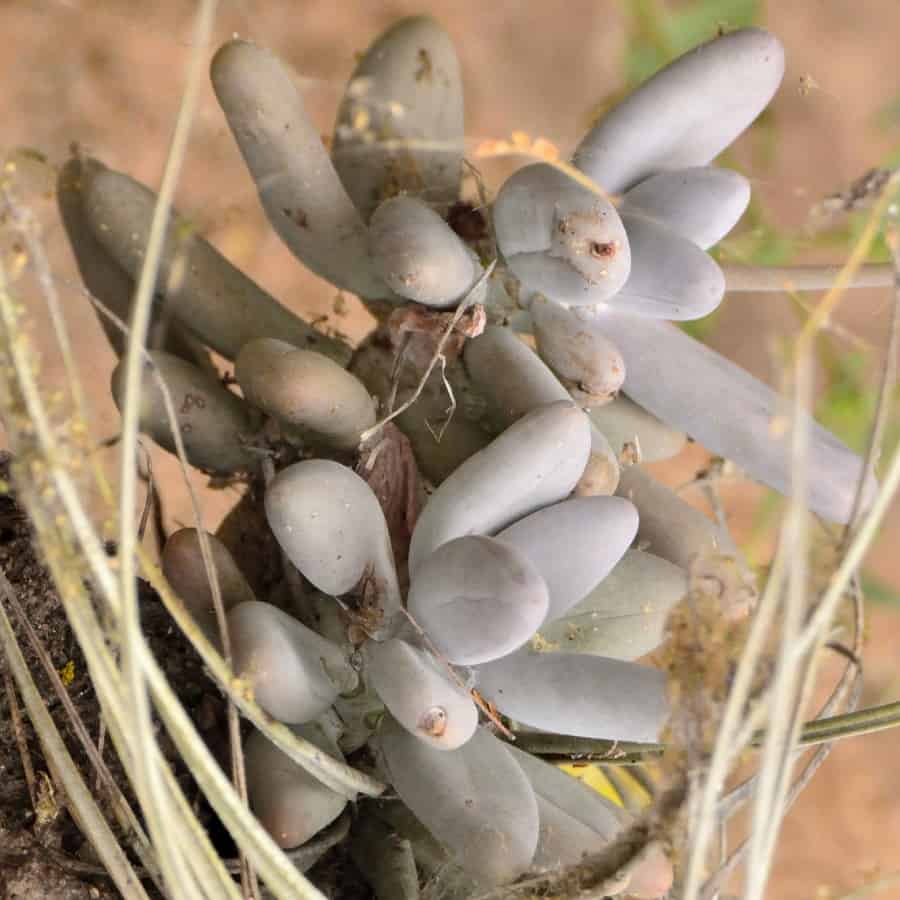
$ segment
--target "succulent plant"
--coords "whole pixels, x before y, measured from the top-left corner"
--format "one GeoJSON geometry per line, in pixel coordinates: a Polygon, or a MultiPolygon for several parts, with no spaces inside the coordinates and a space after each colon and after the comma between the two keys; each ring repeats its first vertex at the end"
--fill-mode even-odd
{"type": "MultiPolygon", "coordinates": [[[[234,39],[212,61],[213,87],[274,228],[297,257],[313,271],[365,300],[379,320],[378,330],[356,352],[288,312],[173,216],[158,289],[174,328],[148,360],[172,393],[189,461],[207,472],[259,478],[266,461],[265,518],[283,557],[289,590],[257,597],[223,544],[213,543],[236,674],[268,714],[301,730],[326,753],[362,754],[367,743],[400,799],[475,883],[493,886],[530,870],[568,864],[609,841],[629,817],[563,773],[503,742],[493,733],[501,716],[522,726],[568,735],[642,742],[658,741],[669,713],[664,675],[638,660],[664,641],[666,614],[686,591],[687,569],[696,556],[737,553],[721,528],[649,476],[638,463],[676,455],[688,434],[777,491],[790,489],[786,443],[772,432],[776,393],[670,323],[711,313],[723,298],[725,279],[707,250],[731,230],[749,202],[749,184],[741,175],[709,165],[767,106],[783,74],[783,52],[775,37],[753,28],[722,35],[666,67],[606,115],[580,142],[570,166],[539,162],[521,168],[499,189],[490,211],[499,259],[491,259],[487,218],[460,200],[463,134],[461,77],[450,39],[430,18],[399,21],[362,56],[342,102],[330,155],[307,117],[288,68],[266,49],[234,39]],[[210,373],[203,347],[234,361],[239,396],[210,373]],[[460,229],[457,207],[486,228],[460,229]],[[425,502],[420,470],[433,488],[425,502]]],[[[73,160],[61,179],[60,206],[88,288],[122,316],[145,249],[153,198],[148,189],[92,160],[73,160]]],[[[256,734],[248,747],[250,799],[260,819],[284,847],[305,841],[339,814],[346,800],[279,756],[279,751],[256,734]]],[[[811,424],[810,507],[825,518],[846,522],[862,463],[833,436],[811,424]]],[[[164,548],[165,573],[208,633],[215,627],[195,534],[178,533],[164,548]]],[[[653,897],[668,890],[672,866],[656,847],[611,888],[653,897]]],[[[140,427],[168,450],[174,444],[158,384],[147,378],[140,427]]],[[[422,836],[410,829],[413,854],[421,861],[422,836]]]]}

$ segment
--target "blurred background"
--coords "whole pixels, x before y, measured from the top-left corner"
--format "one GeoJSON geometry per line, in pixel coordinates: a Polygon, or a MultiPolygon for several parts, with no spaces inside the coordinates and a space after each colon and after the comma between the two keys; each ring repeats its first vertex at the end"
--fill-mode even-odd
{"type": "MultiPolygon", "coordinates": [[[[894,0],[672,0],[570,0],[565,3],[467,0],[392,2],[221,0],[215,43],[236,34],[269,46],[296,69],[311,114],[326,136],[357,53],[398,16],[427,13],[437,17],[456,40],[465,78],[469,146],[519,130],[554,142],[565,155],[604,107],[667,61],[722,29],[761,23],[778,35],[787,49],[787,75],[772,107],[729,154],[728,163],[751,177],[756,198],[741,227],[718,251],[726,259],[764,264],[843,260],[862,224],[861,214],[815,235],[807,227],[811,207],[874,167],[900,163],[900,5],[894,0]]],[[[53,167],[67,159],[72,143],[155,188],[159,182],[190,51],[193,0],[163,0],[139,5],[126,0],[8,0],[0,3],[0,29],[6,48],[0,59],[0,149],[28,179],[29,196],[41,220],[93,406],[96,436],[115,436],[119,421],[107,385],[115,361],[91,309],[75,287],[77,276],[53,207],[53,167]]],[[[900,733],[887,732],[841,743],[787,819],[770,896],[779,898],[900,897],[900,833],[900,733]]],[[[353,297],[336,304],[336,291],[297,264],[265,222],[248,175],[207,82],[203,90],[176,204],[220,250],[284,303],[359,340],[372,322],[353,297]]],[[[887,291],[855,291],[846,296],[821,347],[817,415],[853,447],[863,449],[873,408],[891,301],[887,291]]],[[[714,316],[692,326],[693,332],[766,381],[777,385],[786,347],[807,313],[786,294],[742,294],[729,298],[714,316]]],[[[900,697],[900,510],[896,511],[865,567],[868,622],[865,705],[900,697]]],[[[765,564],[778,514],[778,500],[748,483],[730,482],[723,488],[730,524],[755,565],[765,564]]],[[[186,492],[171,457],[153,450],[153,470],[162,490],[168,527],[190,523],[186,492]]],[[[25,292],[34,335],[43,352],[42,371],[48,390],[65,386],[41,304],[25,292]]],[[[693,446],[656,473],[674,487],[690,480],[707,462],[702,451],[693,446]]],[[[209,489],[201,478],[205,527],[212,529],[238,496],[235,488],[209,489]]],[[[489,189],[510,171],[509,162],[480,165],[489,189]]],[[[898,418],[894,417],[887,440],[896,445],[898,418]]]]}

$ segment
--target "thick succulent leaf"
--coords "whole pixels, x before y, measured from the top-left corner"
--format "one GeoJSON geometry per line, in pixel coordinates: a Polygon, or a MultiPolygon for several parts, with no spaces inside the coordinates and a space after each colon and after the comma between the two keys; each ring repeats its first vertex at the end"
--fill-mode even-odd
{"type": "Polygon", "coordinates": [[[474,386],[487,399],[490,424],[498,429],[506,428],[526,413],[542,405],[570,399],[568,392],[549,368],[515,333],[503,326],[493,325],[487,327],[481,335],[466,342],[464,352],[465,365],[474,386]]]}
{"type": "Polygon", "coordinates": [[[310,722],[323,714],[340,694],[355,689],[358,677],[341,649],[278,608],[268,603],[254,601],[240,604],[228,613],[228,625],[235,673],[246,682],[260,706],[273,717],[287,723],[310,722]]]}
{"type": "Polygon", "coordinates": [[[767,106],[781,82],[784,70],[784,50],[776,38],[763,30],[748,28],[727,33],[699,46],[666,66],[606,114],[579,144],[574,157],[575,165],[609,192],[623,192],[655,172],[706,165],[735,140],[767,106]]]}
{"type": "MultiPolygon", "coordinates": [[[[568,400],[571,395],[541,358],[509,329],[501,326],[490,326],[477,338],[467,341],[464,356],[465,364],[473,385],[487,401],[487,421],[495,428],[505,428],[532,410],[549,403],[568,400]]],[[[618,482],[618,462],[607,441],[596,429],[592,429],[591,457],[576,489],[586,495],[613,493],[618,482]]]]}
{"type": "Polygon", "coordinates": [[[657,742],[668,714],[664,675],[658,670],[633,663],[590,655],[533,651],[525,648],[499,660],[480,666],[477,671],[477,690],[505,715],[531,727],[562,734],[606,739],[645,742],[657,742]]]}
{"type": "Polygon", "coordinates": [[[391,827],[400,837],[410,842],[418,869],[426,877],[434,898],[442,900],[470,900],[480,892],[484,893],[489,886],[480,883],[458,863],[453,861],[451,854],[431,833],[403,802],[390,801],[365,801],[367,810],[391,827]]]}
{"type": "Polygon", "coordinates": [[[410,733],[437,749],[452,750],[466,743],[474,735],[478,722],[477,708],[468,693],[450,679],[448,673],[441,670],[430,655],[400,638],[393,638],[383,642],[369,641],[365,646],[366,673],[373,687],[396,720],[410,733]]]}
{"type": "Polygon", "coordinates": [[[609,300],[610,307],[642,316],[675,320],[689,320],[702,317],[714,311],[724,297],[725,285],[724,275],[715,261],[695,244],[663,225],[635,213],[622,210],[622,215],[631,248],[633,264],[630,277],[620,291],[609,300]]]}
{"type": "MultiPolygon", "coordinates": [[[[601,851],[633,819],[630,814],[607,800],[580,780],[545,762],[510,745],[509,749],[529,779],[537,797],[540,815],[540,837],[534,861],[540,868],[552,868],[580,863],[584,855],[601,851]]],[[[672,884],[673,866],[657,842],[653,842],[620,876],[620,883],[605,886],[610,895],[625,891],[628,897],[655,898],[663,896],[672,884]]]]}
{"type": "MultiPolygon", "coordinates": [[[[605,331],[620,348],[627,364],[625,391],[637,402],[669,424],[690,434],[710,451],[733,461],[751,477],[782,493],[790,493],[790,428],[776,434],[774,424],[779,412],[779,397],[773,390],[730,361],[669,323],[641,319],[607,309],[596,313],[605,331]]],[[[810,430],[808,462],[809,505],[813,512],[831,521],[847,522],[863,467],[862,460],[829,432],[806,416],[810,430]]],[[[865,492],[866,503],[873,498],[876,484],[870,479],[865,492]]]]}
{"type": "Polygon", "coordinates": [[[458,199],[464,150],[464,109],[461,70],[451,39],[436,21],[425,16],[403,18],[377,39],[358,62],[338,112],[332,151],[333,162],[347,191],[366,220],[384,199],[402,191],[419,197],[442,212],[458,199]]]}
{"type": "Polygon", "coordinates": [[[582,406],[591,407],[606,404],[620,390],[625,378],[624,362],[617,348],[596,327],[593,317],[581,315],[578,307],[566,307],[538,294],[532,301],[529,308],[533,324],[538,353],[559,378],[574,399],[582,406]]]}
{"type": "Polygon", "coordinates": [[[638,512],[632,504],[618,497],[575,497],[544,508],[520,520],[496,535],[500,540],[513,546],[531,561],[546,584],[549,592],[549,606],[545,621],[552,622],[580,601],[609,574],[633,541],[638,529],[638,512]]]}
{"type": "MultiPolygon", "coordinates": [[[[244,744],[244,753],[248,794],[252,811],[281,848],[294,848],[306,842],[338,817],[347,804],[347,798],[329,789],[275,746],[260,732],[254,731],[244,744]]],[[[335,758],[342,758],[337,746],[327,738],[320,727],[314,723],[295,727],[296,733],[335,758]]]]}
{"type": "Polygon", "coordinates": [[[678,454],[686,445],[686,435],[666,424],[621,393],[609,403],[591,408],[587,413],[594,424],[607,438],[616,456],[620,456],[627,443],[633,445],[638,452],[640,461],[651,462],[668,459],[678,454]]]}
{"type": "Polygon", "coordinates": [[[482,271],[474,255],[444,220],[423,201],[413,197],[397,196],[382,202],[372,217],[369,232],[369,247],[377,270],[384,281],[397,295],[433,308],[452,307],[472,286],[482,271]]]}
{"type": "Polygon", "coordinates": [[[311,351],[299,349],[284,341],[264,337],[250,342],[241,349],[235,364],[235,375],[247,401],[292,428],[299,429],[308,440],[338,449],[351,450],[359,445],[361,432],[375,423],[375,404],[364,385],[353,375],[324,355],[311,351]]]}
{"type": "Polygon", "coordinates": [[[524,286],[565,304],[588,305],[607,300],[619,290],[629,277],[631,258],[626,230],[615,208],[606,196],[585,186],[549,163],[536,163],[518,170],[501,187],[493,206],[494,224],[499,247],[509,267],[524,286]]]}
{"type": "Polygon", "coordinates": [[[699,510],[689,504],[639,466],[623,467],[617,494],[631,501],[637,507],[640,518],[638,537],[641,547],[688,571],[695,558],[735,554],[736,550],[727,532],[699,510]]]}
{"type": "Polygon", "coordinates": [[[620,831],[626,818],[623,811],[579,780],[567,774],[558,768],[518,749],[510,744],[509,749],[530,782],[538,801],[540,820],[539,840],[533,864],[541,868],[553,868],[579,863],[585,854],[598,852],[620,831]]]}
{"type": "Polygon", "coordinates": [[[308,118],[290,70],[270,51],[237,38],[220,47],[211,64],[211,77],[215,92],[259,192],[260,200],[275,231],[302,263],[337,286],[369,298],[389,296],[389,292],[377,276],[368,253],[367,229],[342,185],[317,130],[308,118]]]}
{"type": "Polygon", "coordinates": [[[636,214],[656,221],[705,250],[717,243],[731,231],[745,211],[750,201],[751,189],[749,180],[733,170],[711,167],[695,167],[657,174],[645,179],[625,194],[620,207],[620,214],[636,214]]]}
{"type": "MultiPolygon", "coordinates": [[[[85,163],[75,157],[66,162],[58,175],[56,196],[61,218],[80,273],[89,294],[126,325],[130,320],[132,303],[135,287],[134,281],[112,257],[94,235],[84,210],[83,197],[85,163]]],[[[154,308],[150,328],[148,345],[204,367],[209,365],[209,358],[204,348],[175,322],[165,323],[160,308],[154,308]]],[[[126,351],[127,333],[97,309],[98,320],[115,354],[119,357],[126,351]]]]}
{"type": "Polygon", "coordinates": [[[382,820],[373,815],[364,813],[355,817],[347,848],[353,862],[371,889],[373,900],[420,900],[419,877],[411,842],[402,838],[382,820]]]}
{"type": "Polygon", "coordinates": [[[539,818],[536,798],[527,778],[505,745],[484,729],[478,729],[472,739],[456,750],[442,752],[415,738],[387,716],[378,735],[381,759],[399,796],[438,841],[448,848],[462,867],[480,881],[490,885],[511,881],[530,866],[538,842],[539,818]]]}
{"type": "Polygon", "coordinates": [[[454,665],[474,665],[498,658],[522,646],[546,618],[549,603],[548,588],[540,572],[524,552],[513,543],[477,535],[468,535],[444,543],[428,556],[415,572],[407,600],[409,611],[440,652],[454,665]]]}
{"type": "Polygon", "coordinates": [[[388,625],[390,618],[400,609],[401,601],[388,530],[382,510],[374,493],[366,482],[348,467],[329,460],[306,460],[282,469],[268,487],[265,498],[266,515],[276,539],[293,564],[317,588],[327,594],[338,596],[369,586],[374,588],[377,602],[386,621],[371,624],[377,629],[388,625]]]}
{"type": "Polygon", "coordinates": [[[564,651],[590,654],[624,660],[634,660],[654,650],[664,640],[666,620],[671,609],[684,597],[688,587],[687,573],[681,568],[655,555],[639,550],[628,550],[608,575],[588,594],[561,617],[541,627],[539,645],[550,651],[564,651]]]}
{"type": "MultiPolygon", "coordinates": [[[[161,567],[169,582],[208,637],[218,642],[218,626],[213,599],[212,589],[202,556],[199,533],[196,528],[183,528],[173,533],[166,542],[161,553],[161,567]]],[[[253,591],[227,548],[215,535],[206,534],[220,592],[223,609],[227,612],[240,603],[256,600],[253,591]]]]}
{"type": "MultiPolygon", "coordinates": [[[[210,473],[227,474],[240,470],[256,468],[259,458],[246,446],[259,426],[258,418],[241,398],[227,390],[216,377],[184,360],[160,351],[149,351],[142,382],[139,419],[140,430],[170,452],[175,453],[175,440],[169,424],[163,393],[152,372],[153,366],[165,383],[169,392],[188,461],[194,466],[210,473]]],[[[121,362],[112,373],[111,388],[114,401],[120,410],[124,399],[125,362],[121,362]]]]}
{"type": "MultiPolygon", "coordinates": [[[[171,217],[161,259],[158,289],[167,299],[166,312],[199,339],[227,358],[234,359],[243,344],[258,337],[279,337],[301,348],[313,349],[330,356],[343,364],[349,360],[349,347],[318,332],[280,304],[230,263],[207,242],[195,234],[187,221],[174,212],[171,217]]],[[[132,278],[137,278],[143,265],[156,199],[152,191],[128,176],[109,169],[92,159],[81,168],[85,215],[97,240],[132,278]]]]}
{"type": "Polygon", "coordinates": [[[538,408],[522,417],[482,450],[470,457],[445,480],[429,499],[417,522],[410,545],[409,566],[411,576],[435,549],[450,540],[468,534],[494,532],[535,510],[564,498],[572,491],[584,471],[590,452],[591,430],[585,414],[569,401],[538,408]]]}

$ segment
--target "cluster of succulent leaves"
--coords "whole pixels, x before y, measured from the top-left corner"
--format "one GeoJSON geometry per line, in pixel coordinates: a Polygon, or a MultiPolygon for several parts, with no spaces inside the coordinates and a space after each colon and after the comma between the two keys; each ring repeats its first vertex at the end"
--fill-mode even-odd
{"type": "MultiPolygon", "coordinates": [[[[724,277],[708,250],[733,228],[750,201],[750,185],[739,173],[709,165],[766,107],[783,77],[783,50],[773,36],[751,28],[724,34],[680,57],[607,112],[577,146],[570,165],[536,161],[513,173],[487,208],[461,200],[465,124],[459,65],[449,37],[430,19],[403,19],[378,39],[358,63],[341,105],[329,152],[309,121],[289,70],[268,50],[237,39],[220,48],[211,63],[214,89],[275,230],[306,267],[366,301],[379,320],[377,331],[356,351],[291,314],[173,215],[157,284],[156,341],[144,381],[140,428],[169,451],[175,442],[156,374],[167,384],[189,461],[209,474],[258,478],[263,462],[270,468],[264,494],[265,519],[293,575],[289,590],[258,597],[224,544],[211,537],[235,669],[266,711],[334,756],[371,757],[398,796],[366,811],[411,840],[421,866],[440,869],[458,893],[509,881],[530,870],[570,864],[607,843],[628,819],[625,813],[580,783],[496,736],[499,721],[566,735],[643,742],[659,740],[669,712],[663,673],[638,661],[664,641],[666,615],[684,594],[693,558],[736,552],[719,527],[651,477],[639,463],[675,456],[689,435],[777,491],[790,488],[785,436],[774,432],[776,393],[671,324],[708,315],[724,297],[724,277]],[[211,364],[209,350],[234,363],[235,393],[211,364]],[[386,472],[388,491],[373,490],[373,472],[386,472]]],[[[75,158],[60,174],[59,205],[88,291],[124,321],[145,253],[155,197],[147,188],[91,159],[75,158]]],[[[300,846],[337,817],[347,802],[255,733],[245,744],[252,809],[283,847],[300,846]]],[[[862,466],[858,458],[822,428],[810,422],[809,506],[829,520],[846,521],[862,466]]],[[[165,575],[211,637],[218,633],[197,531],[172,534],[162,552],[165,575]]],[[[662,894],[671,880],[671,865],[654,846],[616,887],[642,897],[662,894]]],[[[122,352],[123,332],[107,323],[109,339],[122,352]]]]}

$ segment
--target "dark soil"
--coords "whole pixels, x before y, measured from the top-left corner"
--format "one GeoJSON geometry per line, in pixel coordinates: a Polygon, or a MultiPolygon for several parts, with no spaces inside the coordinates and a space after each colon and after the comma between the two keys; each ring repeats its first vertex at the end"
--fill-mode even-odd
{"type": "MultiPolygon", "coordinates": [[[[0,653],[0,886],[0,899],[41,898],[48,900],[101,899],[118,895],[67,810],[65,796],[49,774],[48,767],[20,699],[21,727],[35,777],[39,814],[33,808],[9,704],[7,664],[0,653]]],[[[68,694],[88,731],[96,740],[100,727],[100,711],[84,660],[51,579],[36,553],[27,517],[12,492],[0,496],[0,565],[56,671],[71,673],[68,694]]],[[[224,703],[205,675],[200,660],[173,623],[153,592],[142,584],[141,612],[144,631],[187,710],[214,747],[224,724],[224,703]]],[[[8,608],[26,661],[73,759],[90,787],[97,779],[35,652],[15,616],[8,608]]],[[[161,745],[189,799],[203,809],[199,793],[160,730],[161,745]]],[[[104,757],[119,787],[133,803],[132,794],[114,752],[108,751],[104,757]]],[[[10,482],[10,457],[0,453],[0,479],[10,482]]],[[[108,804],[101,788],[93,793],[104,812],[108,804]]]]}

